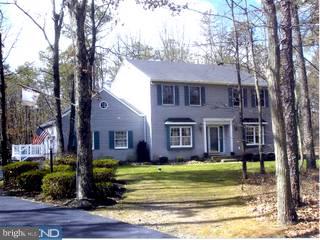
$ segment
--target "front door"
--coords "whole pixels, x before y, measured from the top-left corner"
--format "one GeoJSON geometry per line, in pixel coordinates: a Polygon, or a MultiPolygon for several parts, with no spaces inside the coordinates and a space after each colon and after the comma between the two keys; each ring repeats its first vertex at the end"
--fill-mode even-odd
{"type": "Polygon", "coordinates": [[[208,128],[208,138],[209,152],[212,153],[223,152],[223,126],[211,126],[209,127],[208,128]]]}

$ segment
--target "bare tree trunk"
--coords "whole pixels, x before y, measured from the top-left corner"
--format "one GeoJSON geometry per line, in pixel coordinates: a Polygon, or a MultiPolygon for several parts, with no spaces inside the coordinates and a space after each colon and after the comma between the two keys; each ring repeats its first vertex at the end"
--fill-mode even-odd
{"type": "Polygon", "coordinates": [[[90,69],[85,41],[86,41],[85,34],[85,28],[86,8],[87,0],[71,0],[68,2],[71,18],[71,23],[76,29],[75,33],[76,67],[75,83],[77,124],[77,178],[76,191],[77,199],[81,201],[88,199],[92,199],[94,196],[93,169],[92,164],[92,146],[91,123],[91,82],[90,69]]]}
{"type": "Polygon", "coordinates": [[[3,47],[2,39],[2,35],[0,31],[0,67],[1,87],[1,131],[2,139],[1,146],[1,150],[2,166],[6,165],[8,162],[8,156],[9,158],[8,149],[7,126],[6,105],[6,87],[4,75],[3,58],[2,45],[3,47]]]}
{"type": "Polygon", "coordinates": [[[247,164],[245,156],[246,147],[245,140],[245,134],[243,120],[243,96],[241,80],[240,69],[239,45],[239,41],[238,32],[235,19],[234,10],[234,2],[235,1],[231,0],[229,5],[228,0],[227,3],[228,3],[231,10],[233,23],[234,31],[235,50],[236,70],[238,87],[239,101],[240,101],[239,108],[239,115],[240,133],[241,139],[240,146],[242,154],[242,170],[243,178],[246,179],[248,178],[247,171],[247,164]]]}
{"type": "Polygon", "coordinates": [[[283,107],[283,111],[285,123],[286,136],[287,144],[287,154],[290,172],[291,183],[291,187],[292,195],[295,206],[298,206],[300,201],[299,167],[298,160],[298,149],[297,126],[297,112],[295,106],[295,84],[293,63],[292,50],[292,37],[291,14],[291,1],[284,0],[280,2],[281,23],[280,26],[281,30],[282,62],[283,73],[281,78],[281,94],[283,107]]]}
{"type": "Polygon", "coordinates": [[[19,5],[17,1],[15,1],[12,3],[32,21],[42,32],[44,37],[53,53],[53,62],[52,69],[53,73],[54,91],[55,102],[56,116],[55,120],[57,129],[57,141],[58,145],[57,150],[58,153],[64,153],[64,141],[63,136],[61,107],[60,92],[60,82],[59,59],[59,44],[62,26],[64,15],[64,8],[65,0],[62,1],[60,11],[59,13],[56,13],[56,1],[52,0],[53,15],[54,27],[54,43],[52,44],[48,37],[44,27],[39,24],[32,16],[19,5]]]}
{"type": "Polygon", "coordinates": [[[277,219],[282,224],[291,224],[297,220],[297,215],[294,208],[292,197],[290,182],[290,176],[286,146],[286,140],[284,119],[282,114],[283,112],[283,107],[281,98],[280,81],[280,55],[277,20],[275,4],[273,0],[262,0],[267,21],[268,45],[268,59],[267,76],[269,92],[271,99],[271,106],[272,128],[274,139],[274,144],[276,159],[277,194],[277,219]]]}
{"type": "Polygon", "coordinates": [[[91,31],[92,37],[91,42],[91,46],[89,50],[89,61],[91,81],[92,82],[91,86],[94,91],[96,87],[96,82],[95,63],[96,44],[97,31],[95,17],[95,1],[93,0],[91,0],[90,13],[91,25],[91,31]]]}
{"type": "Polygon", "coordinates": [[[71,80],[70,98],[71,103],[70,106],[70,111],[69,128],[68,147],[68,152],[73,153],[77,152],[76,151],[76,146],[74,146],[75,136],[76,138],[75,131],[75,104],[74,106],[75,100],[75,84],[74,75],[72,74],[69,79],[70,82],[71,80]]]}
{"type": "Polygon", "coordinates": [[[309,95],[308,82],[304,57],[300,27],[298,11],[298,7],[294,2],[292,5],[292,12],[293,28],[294,38],[296,42],[295,44],[297,52],[297,65],[298,75],[301,79],[301,95],[301,111],[303,131],[303,146],[307,161],[307,169],[316,169],[316,163],[314,143],[312,131],[312,123],[310,102],[309,95]]]}
{"type": "Polygon", "coordinates": [[[250,25],[248,13],[247,8],[247,1],[245,1],[246,5],[245,12],[247,23],[249,39],[249,47],[251,56],[251,60],[253,68],[253,72],[255,81],[255,90],[257,98],[258,113],[259,133],[259,138],[258,149],[259,153],[260,171],[261,174],[265,174],[265,169],[264,165],[263,152],[262,138],[263,134],[262,129],[263,128],[262,123],[262,112],[261,99],[260,94],[259,79],[257,75],[257,68],[255,58],[254,46],[253,35],[253,30],[251,25],[250,25]]]}
{"type": "Polygon", "coordinates": [[[59,14],[56,13],[55,8],[55,0],[52,1],[53,7],[53,12],[54,30],[54,34],[53,55],[53,65],[52,65],[54,85],[54,94],[55,98],[56,116],[57,138],[58,147],[57,145],[57,150],[58,154],[63,154],[64,152],[64,142],[62,122],[62,117],[60,93],[60,81],[59,58],[59,44],[64,14],[63,10],[61,10],[59,14]]]}

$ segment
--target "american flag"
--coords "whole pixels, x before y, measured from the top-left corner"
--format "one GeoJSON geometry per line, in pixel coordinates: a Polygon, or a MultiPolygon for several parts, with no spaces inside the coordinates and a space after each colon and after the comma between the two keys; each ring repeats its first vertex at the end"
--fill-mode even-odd
{"type": "Polygon", "coordinates": [[[36,134],[34,135],[32,140],[32,144],[41,144],[44,140],[49,134],[47,131],[40,127],[38,127],[37,131],[36,129],[36,134]]]}

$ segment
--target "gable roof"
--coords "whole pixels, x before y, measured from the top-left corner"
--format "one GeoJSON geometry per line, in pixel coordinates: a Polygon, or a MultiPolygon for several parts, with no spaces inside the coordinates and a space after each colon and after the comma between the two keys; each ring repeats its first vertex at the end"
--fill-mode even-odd
{"type": "MultiPolygon", "coordinates": [[[[125,60],[145,74],[149,77],[151,81],[156,82],[165,82],[188,83],[217,84],[215,85],[237,85],[237,81],[236,70],[235,65],[224,65],[202,64],[196,64],[179,62],[159,61],[137,60],[125,60]]],[[[246,71],[242,70],[241,75],[242,84],[245,86],[254,86],[254,77],[246,71]]],[[[268,86],[265,80],[264,82],[261,78],[259,82],[261,86],[268,86]]]]}
{"type": "MultiPolygon", "coordinates": [[[[96,93],[92,96],[92,98],[96,97],[100,97],[99,96],[101,92],[105,92],[114,98],[119,102],[136,114],[141,117],[144,117],[144,114],[140,112],[140,111],[130,104],[124,100],[119,98],[115,94],[110,91],[106,89],[102,89],[96,93]]],[[[51,118],[46,122],[40,125],[40,127],[45,128],[51,127],[51,126],[55,125],[55,118],[51,118]]],[[[66,116],[70,113],[71,109],[70,107],[69,107],[65,109],[62,114],[62,118],[66,116]]]]}

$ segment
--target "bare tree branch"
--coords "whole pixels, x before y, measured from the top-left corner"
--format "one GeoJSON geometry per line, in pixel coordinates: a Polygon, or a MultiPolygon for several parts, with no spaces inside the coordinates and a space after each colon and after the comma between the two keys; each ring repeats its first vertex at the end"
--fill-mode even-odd
{"type": "Polygon", "coordinates": [[[9,3],[7,4],[12,4],[14,5],[30,19],[41,31],[43,34],[48,44],[51,49],[52,51],[54,47],[53,45],[49,39],[46,32],[44,27],[39,24],[30,14],[19,5],[17,1],[12,2],[14,3],[9,3]]]}

